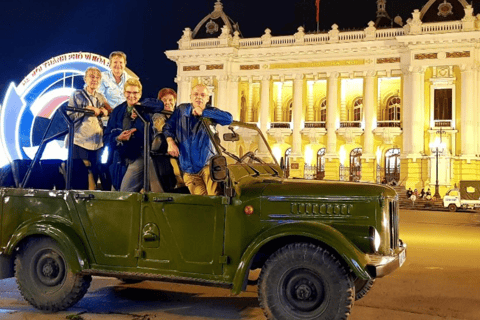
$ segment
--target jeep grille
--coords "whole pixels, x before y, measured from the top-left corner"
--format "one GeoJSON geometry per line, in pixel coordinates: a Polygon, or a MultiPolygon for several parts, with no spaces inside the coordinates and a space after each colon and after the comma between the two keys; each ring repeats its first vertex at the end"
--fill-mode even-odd
{"type": "Polygon", "coordinates": [[[390,229],[390,246],[393,250],[394,249],[398,248],[399,244],[399,222],[398,207],[398,203],[396,200],[392,199],[389,203],[389,207],[390,229]]]}

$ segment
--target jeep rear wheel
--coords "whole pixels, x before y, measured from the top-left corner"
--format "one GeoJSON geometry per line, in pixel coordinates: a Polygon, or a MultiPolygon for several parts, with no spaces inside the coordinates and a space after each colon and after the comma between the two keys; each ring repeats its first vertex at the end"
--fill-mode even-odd
{"type": "Polygon", "coordinates": [[[77,302],[86,294],[91,282],[91,276],[85,276],[78,274],[72,272],[63,252],[54,240],[49,238],[37,238],[28,242],[18,254],[15,261],[15,274],[20,291],[23,297],[31,304],[38,309],[51,312],[55,312],[69,308],[77,302]]]}
{"type": "Polygon", "coordinates": [[[351,277],[337,259],[325,249],[306,243],[297,243],[288,245],[280,249],[269,258],[262,269],[259,279],[258,292],[260,304],[267,318],[272,320],[277,319],[291,320],[296,319],[348,319],[354,300],[354,285],[351,277]]]}

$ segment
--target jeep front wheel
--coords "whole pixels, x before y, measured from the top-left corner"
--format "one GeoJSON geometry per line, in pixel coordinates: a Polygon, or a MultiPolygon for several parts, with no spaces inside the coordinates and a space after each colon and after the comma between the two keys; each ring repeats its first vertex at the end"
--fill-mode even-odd
{"type": "Polygon", "coordinates": [[[375,279],[364,280],[359,278],[356,278],[354,282],[355,288],[355,301],[359,300],[365,296],[370,290],[373,286],[375,281],[375,279]]]}
{"type": "Polygon", "coordinates": [[[271,320],[316,319],[348,319],[354,300],[354,285],[351,277],[337,259],[328,251],[320,247],[306,243],[297,243],[288,245],[280,249],[269,258],[262,269],[259,278],[258,293],[260,304],[267,318],[271,320]]]}
{"type": "Polygon", "coordinates": [[[55,312],[69,308],[77,302],[86,294],[91,282],[91,276],[85,276],[73,273],[62,251],[58,245],[53,239],[47,238],[36,238],[28,242],[18,254],[15,261],[15,274],[20,291],[23,297],[31,304],[38,309],[51,312],[55,312]]]}
{"type": "Polygon", "coordinates": [[[448,207],[449,211],[451,212],[455,212],[457,210],[457,206],[456,205],[452,203],[453,204],[449,204],[448,207]]]}

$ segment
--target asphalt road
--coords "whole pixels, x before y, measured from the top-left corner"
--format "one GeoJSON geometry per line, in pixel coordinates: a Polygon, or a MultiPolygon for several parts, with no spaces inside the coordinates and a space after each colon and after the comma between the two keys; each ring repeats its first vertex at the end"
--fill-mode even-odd
{"type": "MultiPolygon", "coordinates": [[[[361,300],[356,302],[349,320],[435,320],[439,319],[458,320],[480,320],[480,223],[474,220],[472,213],[460,213],[413,211],[401,211],[400,237],[408,244],[407,260],[402,268],[387,277],[377,280],[370,293],[361,300]]],[[[106,319],[119,320],[140,320],[159,319],[166,320],[265,319],[257,301],[256,286],[249,286],[247,291],[238,296],[231,296],[228,290],[215,288],[154,282],[146,281],[138,284],[126,285],[115,279],[95,277],[87,295],[71,309],[55,314],[44,314],[36,310],[23,300],[13,279],[0,280],[0,319],[54,320],[59,319],[88,320],[106,319]]]]}

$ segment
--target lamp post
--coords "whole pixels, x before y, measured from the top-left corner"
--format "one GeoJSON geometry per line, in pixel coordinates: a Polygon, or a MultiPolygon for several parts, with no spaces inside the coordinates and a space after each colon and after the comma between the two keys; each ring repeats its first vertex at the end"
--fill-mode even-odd
{"type": "Polygon", "coordinates": [[[439,163],[439,154],[444,152],[445,147],[445,143],[442,142],[442,140],[441,135],[443,131],[441,130],[436,132],[440,134],[440,138],[437,137],[433,143],[430,143],[430,148],[433,154],[434,153],[435,153],[436,159],[436,177],[435,192],[434,196],[436,200],[437,199],[441,198],[439,191],[439,167],[438,169],[439,163]]]}

